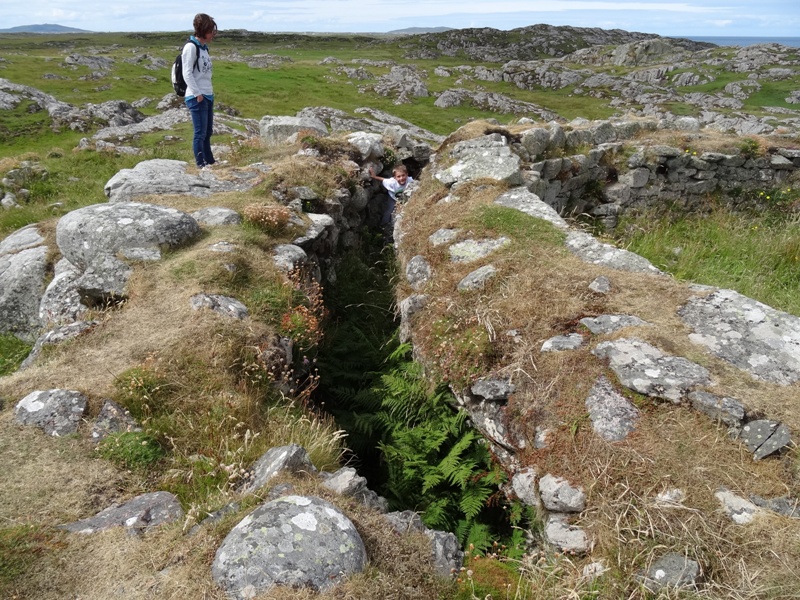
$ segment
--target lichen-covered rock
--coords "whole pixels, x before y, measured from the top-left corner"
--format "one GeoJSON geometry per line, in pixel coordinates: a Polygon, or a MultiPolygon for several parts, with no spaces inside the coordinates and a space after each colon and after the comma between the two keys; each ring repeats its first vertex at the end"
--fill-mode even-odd
{"type": "Polygon", "coordinates": [[[346,577],[363,570],[367,563],[366,551],[362,540],[352,522],[332,504],[320,498],[290,495],[262,504],[232,529],[217,550],[212,566],[212,578],[233,598],[239,600],[250,599],[276,585],[311,588],[316,591],[325,591],[346,577]]]}
{"type": "Polygon", "coordinates": [[[751,523],[757,514],[762,512],[760,508],[752,502],[744,498],[738,496],[724,488],[720,488],[715,494],[726,514],[736,523],[740,525],[751,523]]]}
{"type": "Polygon", "coordinates": [[[378,511],[385,513],[388,509],[388,501],[367,487],[367,479],[357,474],[356,470],[351,467],[344,467],[331,474],[322,473],[324,481],[323,486],[339,494],[352,497],[360,501],[365,505],[378,511]]]}
{"type": "Polygon", "coordinates": [[[753,454],[754,460],[759,460],[779,451],[791,443],[791,431],[786,425],[775,421],[763,419],[751,421],[743,426],[739,436],[741,440],[753,454]]]}
{"type": "Polygon", "coordinates": [[[91,439],[96,442],[101,441],[111,434],[141,431],[141,427],[127,410],[113,400],[107,399],[104,403],[98,415],[92,428],[91,439]]]}
{"type": "Polygon", "coordinates": [[[800,318],[775,309],[731,290],[719,290],[711,294],[692,298],[680,309],[679,314],[694,331],[690,336],[690,340],[705,347],[718,357],[747,372],[757,379],[782,385],[789,385],[800,380],[800,318]]]}
{"type": "Polygon", "coordinates": [[[67,269],[55,275],[48,285],[40,300],[39,311],[39,317],[45,326],[57,326],[76,322],[85,314],[88,308],[82,301],[76,282],[80,276],[80,272],[72,269],[67,269]]]}
{"type": "Polygon", "coordinates": [[[320,120],[311,116],[294,117],[286,116],[265,116],[260,120],[259,125],[260,133],[263,140],[268,144],[282,144],[291,136],[301,131],[309,131],[319,136],[324,137],[328,135],[327,126],[320,120]]]}
{"type": "Polygon", "coordinates": [[[405,270],[406,279],[414,290],[420,290],[430,279],[432,275],[432,270],[428,261],[421,255],[416,255],[409,260],[405,270]]]}
{"type": "Polygon", "coordinates": [[[141,495],[121,505],[114,505],[105,509],[95,516],[60,526],[74,533],[91,534],[114,527],[124,527],[134,533],[140,533],[161,525],[183,519],[184,513],[179,501],[174,495],[168,492],[161,491],[141,495]]]}
{"type": "Polygon", "coordinates": [[[76,432],[86,409],[88,398],[78,391],[59,389],[33,391],[18,402],[14,410],[15,422],[21,425],[36,425],[49,435],[57,437],[71,434],[76,432]]]}
{"type": "Polygon", "coordinates": [[[462,263],[467,263],[479,260],[506,246],[512,242],[508,237],[501,237],[496,239],[489,239],[477,240],[471,239],[456,243],[449,247],[448,251],[451,262],[462,263]]]}
{"type": "Polygon", "coordinates": [[[582,554],[588,551],[589,547],[589,541],[586,532],[581,528],[569,523],[569,515],[555,513],[550,515],[545,526],[544,531],[545,537],[548,543],[560,551],[582,554]]]}
{"type": "Polygon", "coordinates": [[[595,317],[587,317],[580,320],[580,323],[588,328],[594,335],[611,333],[620,329],[636,326],[648,325],[648,323],[633,315],[602,315],[595,317]]]}
{"type": "Polygon", "coordinates": [[[136,197],[148,195],[185,194],[201,196],[208,196],[211,191],[210,183],[196,175],[186,174],[188,163],[183,161],[163,159],[155,159],[141,162],[131,169],[121,169],[105,184],[104,191],[110,203],[125,202],[133,201],[136,197]]]}
{"type": "Polygon", "coordinates": [[[253,474],[251,480],[245,488],[245,492],[256,492],[272,478],[283,471],[291,473],[316,473],[316,468],[313,464],[306,450],[297,444],[272,448],[262,455],[253,466],[251,470],[253,474]]]}
{"type": "Polygon", "coordinates": [[[191,296],[190,300],[190,304],[193,310],[199,310],[203,308],[209,309],[223,316],[243,320],[249,316],[249,312],[246,306],[241,302],[233,298],[217,294],[211,294],[202,293],[191,296]]]}
{"type": "Polygon", "coordinates": [[[620,338],[615,340],[601,343],[593,350],[593,354],[601,358],[608,359],[610,368],[614,371],[623,385],[639,393],[672,401],[677,404],[696,387],[710,383],[710,375],[705,368],[684,358],[667,355],[648,343],[635,338],[620,338]]]}
{"type": "Polygon", "coordinates": [[[46,332],[37,338],[33,348],[29,354],[21,364],[18,370],[23,370],[31,366],[36,360],[45,346],[57,344],[75,338],[99,323],[93,320],[88,321],[79,321],[59,326],[46,332]]]}
{"type": "Polygon", "coordinates": [[[629,400],[616,391],[610,381],[602,375],[592,388],[585,402],[595,432],[606,441],[619,441],[624,439],[635,429],[639,416],[639,411],[629,400]]]}
{"type": "Polygon", "coordinates": [[[175,248],[185,244],[196,237],[201,232],[198,223],[188,215],[175,209],[149,204],[130,202],[126,203],[92,205],[70,212],[59,220],[56,230],[56,241],[64,257],[81,269],[86,269],[99,255],[112,255],[125,250],[140,248],[155,249],[162,247],[175,248]]]}
{"type": "Polygon", "coordinates": [[[555,336],[545,341],[540,350],[542,352],[557,352],[575,350],[581,347],[585,341],[583,336],[579,333],[571,333],[571,334],[555,336]]]}
{"type": "Polygon", "coordinates": [[[565,220],[550,206],[544,202],[535,194],[529,191],[525,187],[513,189],[500,195],[494,202],[494,204],[518,210],[533,217],[545,220],[561,230],[567,230],[568,226],[565,220]]]}
{"type": "Polygon", "coordinates": [[[213,226],[230,225],[239,225],[242,221],[242,217],[234,210],[222,207],[208,207],[194,212],[190,215],[199,223],[203,225],[213,226]]]}
{"type": "Polygon", "coordinates": [[[731,427],[739,427],[745,416],[745,407],[739,401],[734,398],[728,397],[721,397],[711,393],[702,391],[696,391],[690,393],[688,397],[694,409],[702,413],[731,427]]]}
{"type": "Polygon", "coordinates": [[[492,265],[485,265],[481,267],[465,276],[457,285],[457,289],[463,292],[483,289],[490,280],[496,276],[498,270],[492,265]]]}
{"type": "Polygon", "coordinates": [[[572,231],[567,236],[566,245],[569,250],[586,262],[610,267],[619,270],[642,273],[661,274],[661,271],[654,266],[646,259],[632,252],[601,242],[589,234],[578,231],[572,231]]]}
{"type": "Polygon", "coordinates": [[[291,244],[279,244],[274,247],[273,252],[273,261],[278,268],[286,272],[289,272],[301,266],[307,261],[308,257],[307,253],[299,246],[291,244]]]}
{"type": "Polygon", "coordinates": [[[31,248],[27,248],[14,253],[0,254],[0,333],[11,333],[22,339],[33,341],[42,325],[39,319],[39,304],[43,292],[47,258],[47,249],[44,245],[31,248]]]}
{"type": "Polygon", "coordinates": [[[566,480],[548,473],[541,477],[539,484],[539,490],[543,504],[548,510],[563,513],[581,512],[585,508],[586,496],[584,491],[581,487],[573,486],[566,480]]]}
{"type": "Polygon", "coordinates": [[[699,563],[683,555],[671,552],[664,555],[658,559],[644,572],[636,577],[648,590],[654,593],[667,589],[695,589],[701,572],[699,563]]]}

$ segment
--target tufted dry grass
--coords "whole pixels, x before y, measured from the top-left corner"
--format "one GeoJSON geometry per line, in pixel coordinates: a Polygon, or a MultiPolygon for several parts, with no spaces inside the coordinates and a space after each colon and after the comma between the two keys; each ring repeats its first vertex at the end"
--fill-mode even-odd
{"type": "MultiPolygon", "coordinates": [[[[703,570],[703,588],[688,597],[721,599],[792,598],[800,594],[800,521],[767,513],[748,526],[736,525],[722,510],[714,494],[722,486],[743,497],[755,492],[765,497],[800,497],[800,453],[797,448],[757,463],[741,444],[730,439],[726,428],[685,407],[641,396],[615,385],[641,412],[636,429],[624,442],[606,443],[593,434],[584,401],[600,374],[615,382],[615,375],[589,351],[600,341],[622,337],[639,337],[668,353],[685,357],[706,367],[712,374],[711,392],[739,398],[753,414],[782,420],[795,432],[800,430],[800,394],[797,387],[760,383],[689,341],[690,330],[675,313],[693,294],[685,283],[663,276],[628,273],[585,263],[568,253],[550,233],[523,218],[484,220],[485,207],[506,189],[495,182],[477,181],[447,191],[436,181],[424,180],[402,212],[404,235],[400,242],[401,272],[410,256],[423,255],[436,275],[421,290],[414,290],[402,279],[398,283],[399,299],[416,292],[432,297],[424,310],[414,316],[413,336],[415,347],[431,371],[460,376],[454,386],[461,389],[479,376],[490,374],[510,378],[516,387],[505,411],[512,426],[528,444],[517,457],[522,465],[566,478],[587,490],[587,507],[578,520],[595,544],[588,558],[543,551],[528,557],[518,565],[526,587],[522,598],[652,598],[633,578],[667,550],[697,558],[703,570]],[[514,242],[483,260],[464,265],[450,262],[444,247],[433,247],[427,238],[443,227],[459,230],[456,240],[490,238],[514,230],[514,242]],[[651,324],[593,337],[579,319],[603,314],[634,314],[651,324]],[[490,261],[499,272],[481,291],[457,292],[456,285],[464,275],[490,261]],[[585,347],[569,353],[540,353],[541,344],[552,336],[577,332],[584,336],[585,347]],[[592,560],[602,560],[611,571],[594,583],[582,576],[582,568],[592,560]],[[681,506],[664,506],[654,502],[657,494],[677,487],[687,494],[681,506]],[[489,341],[478,354],[461,349],[465,331],[489,341]],[[587,286],[601,274],[612,280],[612,291],[605,295],[592,293],[587,286]],[[549,429],[547,449],[534,448],[536,433],[549,429]]],[[[454,133],[437,153],[447,165],[447,150],[458,141],[484,133],[485,125],[475,123],[454,133]]],[[[698,150],[727,151],[741,141],[722,136],[693,141],[698,150]]],[[[674,144],[682,141],[660,134],[659,141],[674,144]]]]}
{"type": "MultiPolygon", "coordinates": [[[[285,276],[274,268],[269,249],[292,233],[275,236],[253,228],[220,227],[206,230],[191,246],[167,253],[157,264],[138,264],[129,285],[130,296],[123,305],[91,313],[101,323],[82,337],[47,351],[32,368],[0,379],[0,396],[7,399],[0,420],[0,556],[25,563],[24,576],[0,581],[0,596],[11,598],[158,598],[222,600],[226,596],[211,579],[210,567],[215,551],[228,531],[260,500],[258,495],[240,499],[232,487],[184,502],[186,521],[133,538],[120,529],[89,536],[65,535],[56,525],[92,515],[113,503],[124,501],[139,493],[192,480],[192,455],[248,466],[267,447],[292,443],[304,445],[319,469],[337,468],[345,441],[330,419],[292,404],[276,404],[264,410],[268,398],[260,381],[251,380],[241,360],[274,333],[275,315],[268,312],[291,300],[292,294],[274,294],[275,306],[259,304],[257,293],[271,288],[280,289],[285,276]],[[106,397],[120,398],[119,383],[131,368],[147,370],[162,380],[177,434],[169,438],[171,457],[166,465],[147,473],[129,473],[97,457],[87,439],[89,424],[106,397]],[[91,400],[86,422],[77,435],[54,441],[38,431],[13,425],[11,406],[33,389],[61,387],[84,391],[91,400]],[[188,298],[201,291],[250,298],[259,319],[230,322],[208,311],[191,311],[188,298]],[[188,537],[185,532],[207,513],[235,499],[241,501],[240,510],[188,537]],[[5,535],[11,531],[27,542],[24,549],[4,547],[5,535]],[[212,253],[208,247],[219,241],[233,243],[233,253],[212,253]]],[[[395,535],[384,525],[381,516],[351,500],[333,495],[313,480],[293,480],[298,493],[317,494],[342,507],[356,525],[365,541],[370,563],[368,570],[321,596],[305,590],[274,589],[260,598],[435,598],[447,593],[451,586],[434,575],[429,560],[430,544],[423,535],[395,535]]],[[[263,190],[257,188],[246,193],[215,196],[212,203],[238,209],[263,199],[263,190]]],[[[209,205],[212,200],[175,196],[158,199],[159,203],[191,212],[209,205]]],[[[301,181],[303,167],[290,159],[279,171],[281,181],[301,181]]]]}

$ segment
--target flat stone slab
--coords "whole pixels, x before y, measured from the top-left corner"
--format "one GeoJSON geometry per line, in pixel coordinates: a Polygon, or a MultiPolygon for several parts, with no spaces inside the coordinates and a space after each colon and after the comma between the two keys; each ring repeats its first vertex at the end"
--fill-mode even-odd
{"type": "Polygon", "coordinates": [[[637,392],[653,397],[666,399],[678,403],[697,386],[710,384],[709,372],[703,367],[684,358],[667,355],[648,343],[635,338],[621,338],[616,340],[601,343],[591,352],[600,358],[608,359],[610,367],[618,377],[621,384],[637,392]]]}
{"type": "Polygon", "coordinates": [[[215,193],[230,191],[241,191],[253,186],[254,181],[232,181],[220,179],[210,173],[204,172],[203,176],[187,173],[188,163],[179,160],[153,159],[141,162],[131,169],[122,169],[105,184],[104,191],[110,203],[129,202],[141,196],[160,195],[188,195],[198,197],[208,197],[215,193]]]}
{"type": "Polygon", "coordinates": [[[464,263],[473,262],[482,259],[496,251],[511,243],[510,239],[505,237],[501,237],[496,239],[474,240],[467,240],[453,244],[449,249],[450,260],[455,263],[464,263]]]}
{"type": "Polygon", "coordinates": [[[74,533],[90,534],[116,527],[124,527],[135,532],[141,532],[161,525],[179,520],[185,516],[178,499],[169,492],[160,491],[141,495],[121,505],[115,505],[105,509],[93,517],[60,526],[74,533]]]}
{"type": "Polygon", "coordinates": [[[743,404],[734,398],[728,397],[722,397],[706,392],[700,391],[690,392],[688,397],[694,409],[706,415],[712,419],[720,421],[725,424],[732,427],[738,427],[741,423],[745,416],[745,408],[743,404]]]}
{"type": "Polygon", "coordinates": [[[305,234],[292,241],[294,245],[306,248],[311,246],[314,242],[322,238],[329,229],[334,227],[335,223],[334,219],[329,215],[325,214],[309,213],[305,213],[311,222],[307,228],[305,234]]]}
{"type": "Polygon", "coordinates": [[[485,265],[470,273],[461,280],[457,285],[457,289],[464,292],[484,289],[484,288],[489,281],[497,275],[497,269],[492,265],[485,265]]]}
{"type": "Polygon", "coordinates": [[[533,217],[547,221],[559,229],[566,231],[568,228],[566,221],[559,215],[557,211],[543,201],[535,194],[523,187],[511,190],[499,196],[493,203],[497,205],[518,210],[533,217]]]}
{"type": "Polygon", "coordinates": [[[242,218],[239,213],[231,209],[220,207],[206,207],[190,214],[199,224],[210,226],[237,225],[241,224],[242,218]]]}
{"type": "Polygon", "coordinates": [[[657,274],[663,273],[646,259],[634,253],[599,241],[588,233],[572,231],[567,235],[566,248],[587,263],[601,265],[624,271],[657,274]]]}
{"type": "Polygon", "coordinates": [[[463,182],[478,179],[487,178],[505,182],[513,186],[521,186],[524,182],[520,168],[520,160],[518,156],[512,153],[508,147],[476,149],[463,155],[456,164],[442,171],[435,173],[434,177],[448,187],[457,182],[463,182]]]}
{"type": "Polygon", "coordinates": [[[601,376],[592,388],[585,402],[595,432],[606,441],[619,441],[624,439],[635,429],[639,416],[639,411],[630,401],[617,391],[606,377],[601,376]]]}
{"type": "Polygon", "coordinates": [[[566,351],[579,349],[583,345],[584,341],[584,337],[578,333],[572,333],[565,335],[555,336],[545,341],[539,351],[543,352],[566,351]]]}
{"type": "Polygon", "coordinates": [[[455,229],[443,228],[438,230],[429,236],[428,241],[435,247],[441,245],[448,244],[454,240],[458,236],[459,230],[455,229]]]}
{"type": "Polygon", "coordinates": [[[611,333],[624,328],[638,326],[648,325],[648,323],[637,317],[632,315],[601,315],[597,317],[589,317],[581,319],[579,322],[588,328],[594,335],[611,333]]]}
{"type": "Polygon", "coordinates": [[[749,422],[742,427],[739,438],[748,448],[753,454],[755,460],[760,460],[780,450],[788,445],[791,441],[791,432],[787,426],[776,421],[764,420],[755,420],[749,422]]]}
{"type": "Polygon", "coordinates": [[[782,385],[789,385],[800,380],[800,318],[774,309],[764,304],[731,290],[719,290],[705,296],[692,298],[679,310],[679,314],[694,331],[689,337],[691,341],[704,346],[716,356],[749,373],[756,379],[782,385]]]}

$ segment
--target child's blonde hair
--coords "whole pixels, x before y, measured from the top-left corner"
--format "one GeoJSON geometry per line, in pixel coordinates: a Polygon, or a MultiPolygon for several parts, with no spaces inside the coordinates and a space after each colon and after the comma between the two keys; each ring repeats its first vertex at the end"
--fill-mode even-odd
{"type": "Polygon", "coordinates": [[[398,164],[393,167],[392,172],[393,175],[397,175],[399,173],[403,173],[407,175],[408,175],[408,171],[406,166],[403,164],[398,164]]]}

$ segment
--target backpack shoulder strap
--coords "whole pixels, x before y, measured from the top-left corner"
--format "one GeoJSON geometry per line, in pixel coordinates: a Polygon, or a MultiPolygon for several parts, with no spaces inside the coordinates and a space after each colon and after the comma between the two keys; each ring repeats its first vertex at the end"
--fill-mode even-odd
{"type": "Polygon", "coordinates": [[[194,63],[194,69],[198,69],[199,71],[198,63],[199,61],[200,45],[195,41],[190,38],[187,39],[187,44],[191,44],[195,46],[196,50],[196,55],[194,63]]]}

